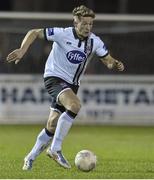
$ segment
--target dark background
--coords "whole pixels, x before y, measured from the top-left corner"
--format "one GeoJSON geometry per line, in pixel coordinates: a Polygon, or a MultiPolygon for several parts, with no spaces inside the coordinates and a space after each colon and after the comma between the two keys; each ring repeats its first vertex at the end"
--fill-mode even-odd
{"type": "MultiPolygon", "coordinates": [[[[154,59],[153,61],[154,53],[154,22],[99,22],[95,21],[93,31],[95,33],[104,41],[110,52],[114,57],[123,61],[126,67],[125,71],[120,73],[126,75],[139,75],[143,74],[152,75],[154,74],[154,59]]],[[[19,20],[15,19],[11,20],[5,20],[1,19],[0,22],[0,73],[43,73],[46,59],[51,48],[51,42],[41,41],[39,40],[32,45],[21,62],[17,65],[6,63],[6,57],[9,52],[20,47],[21,42],[28,30],[35,28],[53,27],[58,26],[63,27],[72,26],[72,21],[57,21],[23,20],[19,20]]],[[[19,12],[61,12],[71,13],[72,9],[77,6],[83,4],[91,8],[97,13],[124,14],[129,14],[154,15],[154,0],[84,0],[17,0],[5,0],[0,6],[0,11],[19,12]]],[[[86,73],[91,74],[118,74],[114,71],[110,71],[105,67],[94,56],[94,58],[88,67],[86,73]]]]}
{"type": "Polygon", "coordinates": [[[86,5],[91,8],[97,13],[116,13],[143,14],[154,14],[154,1],[152,0],[5,0],[0,6],[0,10],[3,11],[26,11],[53,12],[71,12],[74,7],[82,4],[86,5]]]}

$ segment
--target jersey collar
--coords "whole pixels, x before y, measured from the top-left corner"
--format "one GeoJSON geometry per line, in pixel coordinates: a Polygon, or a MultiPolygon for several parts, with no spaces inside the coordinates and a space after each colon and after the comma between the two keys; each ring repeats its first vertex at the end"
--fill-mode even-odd
{"type": "Polygon", "coordinates": [[[84,41],[88,39],[88,37],[86,37],[82,39],[78,36],[76,31],[75,28],[72,28],[73,34],[75,39],[79,39],[80,41],[84,41]]]}

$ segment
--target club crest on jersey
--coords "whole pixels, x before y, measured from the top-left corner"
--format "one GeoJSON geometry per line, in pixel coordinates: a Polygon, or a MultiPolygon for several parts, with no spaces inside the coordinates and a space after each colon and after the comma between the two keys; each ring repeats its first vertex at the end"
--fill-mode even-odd
{"type": "Polygon", "coordinates": [[[66,54],[67,58],[69,61],[70,62],[74,64],[79,64],[83,62],[84,60],[85,62],[86,56],[83,52],[77,50],[73,50],[71,51],[70,51],[66,54]]]}

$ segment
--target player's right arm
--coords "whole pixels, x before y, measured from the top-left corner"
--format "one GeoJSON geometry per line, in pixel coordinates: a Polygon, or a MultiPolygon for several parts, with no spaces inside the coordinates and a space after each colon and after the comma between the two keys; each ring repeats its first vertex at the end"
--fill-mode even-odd
{"type": "Polygon", "coordinates": [[[33,29],[29,31],[28,32],[24,38],[19,49],[16,49],[10,53],[7,57],[7,62],[15,62],[16,65],[21,59],[27,51],[31,44],[38,38],[44,38],[44,29],[33,29]]]}

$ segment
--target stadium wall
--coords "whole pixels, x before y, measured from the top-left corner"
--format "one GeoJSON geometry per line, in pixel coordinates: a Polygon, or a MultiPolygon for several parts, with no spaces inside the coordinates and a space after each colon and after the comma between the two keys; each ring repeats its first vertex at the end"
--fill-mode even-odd
{"type": "MultiPolygon", "coordinates": [[[[82,108],[76,120],[76,124],[100,124],[123,125],[154,125],[154,76],[111,76],[113,75],[107,76],[89,76],[84,77],[78,94],[82,102],[82,108]]],[[[39,75],[6,75],[4,74],[0,76],[0,124],[39,124],[46,123],[50,109],[50,98],[47,92],[45,91],[43,81],[43,77],[39,75]]]]}

